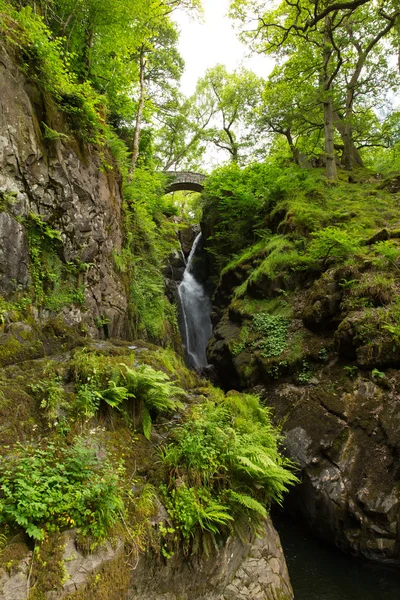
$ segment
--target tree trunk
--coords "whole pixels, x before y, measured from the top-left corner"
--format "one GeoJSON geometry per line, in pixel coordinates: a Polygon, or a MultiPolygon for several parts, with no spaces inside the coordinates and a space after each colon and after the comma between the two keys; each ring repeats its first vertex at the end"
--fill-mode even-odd
{"type": "Polygon", "coordinates": [[[329,181],[337,181],[337,172],[334,145],[334,123],[333,114],[332,83],[329,71],[329,65],[332,54],[330,28],[330,19],[327,15],[325,18],[324,35],[323,64],[323,95],[324,117],[324,131],[325,143],[326,165],[326,176],[329,181]]]}
{"type": "Polygon", "coordinates": [[[350,128],[350,132],[347,130],[347,138],[345,138],[346,134],[345,129],[345,124],[339,114],[335,109],[334,114],[334,123],[337,130],[342,140],[343,144],[343,152],[342,163],[345,165],[350,163],[345,157],[346,152],[350,154],[352,168],[355,164],[360,167],[364,167],[363,161],[359,151],[356,147],[352,138],[352,128],[350,128]],[[350,147],[346,148],[346,141],[349,146],[350,147]]]}
{"type": "Polygon", "coordinates": [[[295,164],[299,165],[300,163],[300,154],[298,148],[296,148],[292,137],[290,129],[288,129],[283,132],[283,134],[286,138],[295,163],[295,164]]]}
{"type": "Polygon", "coordinates": [[[130,178],[132,178],[135,169],[139,154],[139,148],[141,127],[142,123],[144,106],[145,98],[145,75],[146,61],[144,47],[142,46],[139,63],[140,71],[140,91],[134,134],[132,157],[130,173],[130,178]]]}

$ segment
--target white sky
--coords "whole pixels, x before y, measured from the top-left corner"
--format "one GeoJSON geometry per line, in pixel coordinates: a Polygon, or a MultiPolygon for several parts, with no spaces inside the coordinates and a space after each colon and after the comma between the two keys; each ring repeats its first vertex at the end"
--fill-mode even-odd
{"type": "Polygon", "coordinates": [[[265,78],[272,69],[272,60],[262,55],[254,55],[249,59],[249,49],[240,43],[233,28],[233,22],[226,16],[229,8],[229,0],[203,0],[204,14],[204,23],[196,22],[183,13],[176,12],[174,18],[180,30],[179,50],[186,64],[186,68],[181,81],[181,90],[187,97],[194,92],[197,80],[202,77],[207,69],[220,63],[226,66],[229,72],[242,65],[253,71],[258,75],[265,78]]]}

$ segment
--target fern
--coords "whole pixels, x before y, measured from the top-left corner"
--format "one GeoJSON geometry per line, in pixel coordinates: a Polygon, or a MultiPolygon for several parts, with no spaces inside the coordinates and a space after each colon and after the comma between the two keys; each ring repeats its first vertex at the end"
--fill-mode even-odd
{"type": "Polygon", "coordinates": [[[144,406],[143,409],[142,413],[142,417],[143,433],[146,438],[146,439],[150,440],[150,438],[152,427],[152,421],[150,413],[146,406],[144,406]]]}
{"type": "Polygon", "coordinates": [[[123,386],[117,386],[114,380],[109,380],[108,388],[99,392],[94,392],[97,397],[103,400],[110,406],[113,408],[120,408],[121,403],[125,400],[136,397],[131,393],[130,393],[127,388],[123,386]]]}
{"type": "Polygon", "coordinates": [[[172,411],[181,405],[174,397],[184,395],[183,390],[173,384],[165,373],[158,371],[147,365],[142,365],[136,370],[131,369],[124,364],[121,364],[122,369],[121,374],[122,379],[129,392],[144,403],[149,410],[153,409],[162,412],[172,411]]]}
{"type": "Polygon", "coordinates": [[[228,522],[233,520],[232,516],[229,512],[229,507],[213,502],[199,511],[198,520],[200,527],[204,530],[217,534],[220,530],[221,526],[225,526],[228,522]]]}
{"type": "Polygon", "coordinates": [[[227,493],[228,497],[234,502],[243,506],[250,510],[254,511],[263,517],[267,517],[267,512],[265,507],[259,502],[252,497],[251,496],[236,492],[232,490],[228,490],[227,493]]]}
{"type": "MultiPolygon", "coordinates": [[[[165,504],[173,520],[178,523],[184,538],[202,536],[206,532],[213,537],[239,531],[242,523],[258,531],[261,521],[268,514],[265,506],[276,500],[280,503],[288,486],[296,482],[296,477],[289,469],[291,463],[279,454],[278,447],[280,436],[271,424],[268,410],[262,407],[257,397],[232,393],[225,397],[217,393],[209,401],[193,406],[182,425],[174,430],[167,445],[161,452],[161,458],[166,468],[167,488],[165,504]]],[[[200,547],[200,543],[196,541],[195,547],[200,547]]]]}

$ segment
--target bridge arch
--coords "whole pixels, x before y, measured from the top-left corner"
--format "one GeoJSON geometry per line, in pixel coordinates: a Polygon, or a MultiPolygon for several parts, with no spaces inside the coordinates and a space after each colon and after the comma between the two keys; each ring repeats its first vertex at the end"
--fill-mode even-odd
{"type": "Polygon", "coordinates": [[[204,185],[205,175],[193,172],[178,172],[166,171],[164,172],[168,177],[168,183],[166,188],[165,193],[168,193],[180,190],[184,190],[197,192],[202,193],[204,185]]]}

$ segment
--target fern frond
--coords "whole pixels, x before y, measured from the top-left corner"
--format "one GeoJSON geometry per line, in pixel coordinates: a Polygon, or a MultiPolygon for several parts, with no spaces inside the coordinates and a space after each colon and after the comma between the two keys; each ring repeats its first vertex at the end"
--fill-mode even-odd
{"type": "Polygon", "coordinates": [[[143,433],[146,438],[146,439],[150,440],[150,438],[152,427],[152,421],[150,413],[146,406],[144,406],[142,412],[142,419],[143,433]]]}
{"type": "Polygon", "coordinates": [[[263,517],[267,517],[267,512],[265,507],[259,502],[252,497],[248,495],[241,493],[236,492],[232,490],[228,490],[227,493],[229,497],[232,501],[241,505],[247,508],[247,509],[255,511],[263,517]]]}

